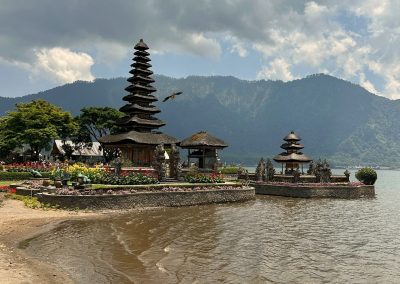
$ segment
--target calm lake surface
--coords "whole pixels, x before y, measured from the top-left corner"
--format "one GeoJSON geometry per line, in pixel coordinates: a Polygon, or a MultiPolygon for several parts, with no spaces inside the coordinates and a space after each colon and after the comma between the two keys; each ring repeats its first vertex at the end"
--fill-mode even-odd
{"type": "Polygon", "coordinates": [[[272,283],[400,283],[400,171],[378,171],[378,180],[376,184],[376,198],[352,200],[314,199],[298,199],[278,197],[257,196],[256,200],[245,203],[145,210],[103,220],[65,222],[56,229],[33,240],[27,249],[28,253],[65,269],[79,283],[272,283]]]}

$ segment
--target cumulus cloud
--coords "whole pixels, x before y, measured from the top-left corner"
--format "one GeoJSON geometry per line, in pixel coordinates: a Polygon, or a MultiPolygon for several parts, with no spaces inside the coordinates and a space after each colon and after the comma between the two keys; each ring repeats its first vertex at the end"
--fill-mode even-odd
{"type": "Polygon", "coordinates": [[[263,68],[259,71],[257,75],[257,79],[267,79],[278,80],[289,81],[294,79],[293,75],[292,75],[290,70],[290,66],[285,60],[281,58],[276,58],[278,59],[273,60],[269,65],[263,68]]]}
{"type": "MultiPolygon", "coordinates": [[[[132,45],[140,38],[144,38],[156,53],[192,54],[214,60],[218,59],[222,52],[221,44],[228,45],[227,51],[246,58],[250,53],[259,55],[263,64],[256,78],[266,78],[288,80],[324,70],[329,73],[361,84],[370,90],[391,98],[400,98],[400,77],[396,64],[400,59],[400,18],[398,14],[399,0],[335,0],[296,1],[288,0],[222,0],[218,1],[180,0],[116,0],[111,3],[96,0],[62,1],[43,0],[39,1],[27,1],[23,5],[13,0],[3,0],[0,9],[0,63],[12,62],[20,64],[41,65],[36,62],[41,51],[61,47],[79,54],[91,55],[98,62],[108,63],[120,60],[132,49],[132,45]],[[370,82],[383,82],[375,85],[370,82]]],[[[75,76],[76,72],[57,64],[41,66],[62,81],[75,76]]],[[[77,72],[83,78],[90,78],[91,60],[85,59],[77,72]]],[[[42,57],[54,57],[47,52],[42,57]]]]}
{"type": "Polygon", "coordinates": [[[44,48],[36,51],[37,60],[34,66],[35,73],[40,74],[44,72],[58,82],[63,83],[70,83],[78,80],[89,81],[94,80],[94,76],[91,73],[91,67],[94,63],[94,62],[91,56],[85,53],[79,52],[81,53],[74,52],[68,49],[56,47],[58,48],[46,49],[44,48]]]}

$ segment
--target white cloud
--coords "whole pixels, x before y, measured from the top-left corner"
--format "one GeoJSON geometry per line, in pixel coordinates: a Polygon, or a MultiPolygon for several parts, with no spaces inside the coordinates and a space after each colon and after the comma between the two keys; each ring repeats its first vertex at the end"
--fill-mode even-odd
{"type": "Polygon", "coordinates": [[[372,93],[379,95],[379,93],[375,88],[373,84],[368,80],[366,78],[364,73],[361,73],[360,76],[360,82],[359,82],[361,86],[365,88],[366,90],[372,93]]]}
{"type": "Polygon", "coordinates": [[[69,49],[58,47],[48,49],[44,48],[35,52],[37,59],[34,65],[34,70],[36,75],[40,74],[44,72],[54,80],[61,83],[71,83],[78,80],[89,81],[94,80],[94,76],[91,73],[91,67],[94,63],[93,58],[88,54],[81,52],[74,52],[69,49]]]}
{"type": "Polygon", "coordinates": [[[241,57],[243,58],[247,56],[248,55],[248,51],[245,46],[245,42],[241,41],[236,37],[230,35],[226,35],[224,38],[227,43],[230,44],[230,52],[232,53],[236,53],[241,57]]]}
{"type": "MultiPolygon", "coordinates": [[[[275,79],[289,80],[288,78],[301,77],[324,70],[328,73],[359,83],[389,98],[400,98],[400,79],[396,65],[400,60],[400,33],[399,0],[334,0],[295,1],[291,0],[222,0],[218,1],[172,0],[168,1],[160,0],[145,1],[135,0],[119,0],[112,4],[98,5],[95,0],[84,0],[71,4],[69,0],[58,3],[27,1],[23,9],[14,1],[3,1],[0,10],[0,25],[3,29],[0,35],[0,58],[24,68],[24,64],[34,65],[37,59],[32,50],[51,50],[55,45],[92,54],[98,62],[110,65],[115,61],[121,60],[137,39],[143,36],[151,47],[151,52],[162,54],[173,53],[178,54],[187,53],[218,61],[222,52],[221,43],[228,44],[227,50],[243,58],[254,52],[260,55],[260,60],[264,66],[258,73],[260,77],[271,76],[275,79]],[[62,19],[56,16],[60,10],[64,11],[62,19]]],[[[47,62],[42,68],[58,80],[63,82],[75,77],[91,78],[90,59],[85,66],[78,67],[80,76],[75,74],[74,68],[61,65],[49,67],[47,62]]],[[[54,57],[46,53],[44,57],[54,57]]]]}
{"type": "Polygon", "coordinates": [[[289,81],[294,79],[294,77],[291,73],[290,69],[290,65],[283,59],[282,58],[278,58],[273,61],[267,66],[264,66],[257,74],[257,79],[265,79],[278,80],[289,81]]]}

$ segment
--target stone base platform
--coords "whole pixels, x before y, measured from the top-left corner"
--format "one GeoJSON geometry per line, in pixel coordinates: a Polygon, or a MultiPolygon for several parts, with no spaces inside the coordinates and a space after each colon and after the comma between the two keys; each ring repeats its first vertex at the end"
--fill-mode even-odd
{"type": "Polygon", "coordinates": [[[41,193],[37,194],[39,201],[45,203],[53,205],[57,205],[62,208],[73,208],[97,210],[110,209],[128,209],[140,207],[173,207],[197,205],[218,203],[235,202],[239,202],[251,200],[255,198],[255,192],[254,188],[239,188],[191,191],[179,191],[165,192],[161,191],[139,192],[135,193],[110,195],[109,194],[95,195],[57,195],[45,193],[41,193]]]}
{"type": "Polygon", "coordinates": [[[373,185],[346,185],[336,184],[328,185],[324,184],[306,185],[296,184],[290,185],[286,185],[270,183],[254,183],[255,191],[256,194],[267,195],[271,195],[288,197],[303,198],[339,198],[346,199],[366,197],[375,197],[375,189],[373,185]]]}

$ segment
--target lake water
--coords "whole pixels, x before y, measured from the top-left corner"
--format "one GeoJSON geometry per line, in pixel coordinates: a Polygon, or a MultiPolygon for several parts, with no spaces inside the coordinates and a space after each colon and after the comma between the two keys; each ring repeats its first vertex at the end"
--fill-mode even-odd
{"type": "Polygon", "coordinates": [[[376,184],[376,198],[352,200],[318,199],[298,199],[278,197],[257,196],[256,200],[244,203],[145,210],[103,220],[66,222],[60,227],[33,240],[27,249],[28,253],[65,269],[79,283],[312,283],[400,283],[400,171],[378,171],[378,180],[376,184]]]}

